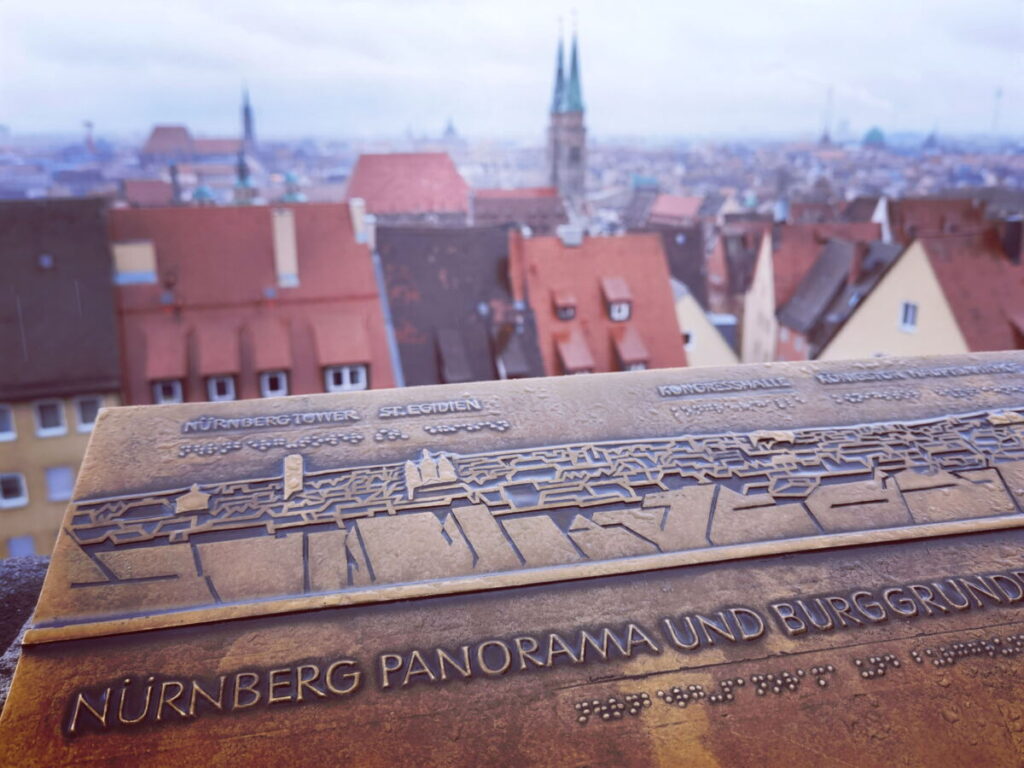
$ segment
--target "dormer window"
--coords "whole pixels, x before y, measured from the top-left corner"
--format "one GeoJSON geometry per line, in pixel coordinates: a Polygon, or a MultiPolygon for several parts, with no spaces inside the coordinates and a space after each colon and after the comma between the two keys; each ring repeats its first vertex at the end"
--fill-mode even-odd
{"type": "Polygon", "coordinates": [[[156,404],[174,404],[183,402],[182,389],[182,382],[179,380],[161,380],[152,383],[153,401],[156,404]]]}
{"type": "Polygon", "coordinates": [[[554,306],[556,317],[562,321],[572,321],[576,316],[576,299],[574,295],[566,291],[555,291],[553,298],[554,306]]]}
{"type": "Polygon", "coordinates": [[[354,365],[328,366],[324,370],[325,392],[337,392],[363,390],[367,389],[368,383],[368,367],[362,364],[354,365]]]}
{"type": "Polygon", "coordinates": [[[631,318],[632,302],[632,296],[628,285],[623,277],[613,276],[601,278],[601,287],[607,310],[609,319],[615,322],[625,322],[631,318]]]}
{"type": "Polygon", "coordinates": [[[236,395],[235,380],[233,376],[223,376],[212,376],[207,379],[207,395],[209,400],[214,402],[223,401],[232,401],[236,399],[236,395]]]}
{"type": "Polygon", "coordinates": [[[259,374],[260,393],[262,397],[268,397],[285,396],[289,394],[288,385],[288,375],[286,371],[270,371],[259,374]]]}
{"type": "Polygon", "coordinates": [[[613,321],[620,322],[629,321],[631,314],[631,302],[620,301],[616,302],[612,302],[608,304],[608,310],[609,318],[613,321]]]}

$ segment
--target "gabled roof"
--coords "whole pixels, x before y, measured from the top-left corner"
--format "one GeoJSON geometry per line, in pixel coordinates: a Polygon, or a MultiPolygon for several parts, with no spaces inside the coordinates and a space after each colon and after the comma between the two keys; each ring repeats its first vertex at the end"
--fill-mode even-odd
{"type": "Polygon", "coordinates": [[[0,203],[0,341],[0,401],[118,391],[120,371],[111,260],[107,241],[103,200],[82,198],[0,203]]]}
{"type": "Polygon", "coordinates": [[[786,224],[777,226],[774,231],[773,244],[773,269],[775,281],[775,306],[780,308],[791,298],[805,276],[815,263],[825,244],[831,237],[867,242],[877,240],[881,237],[880,225],[869,222],[831,222],[819,224],[786,224]]]}
{"type": "Polygon", "coordinates": [[[767,236],[772,226],[769,222],[754,221],[725,224],[722,228],[717,246],[723,250],[728,280],[728,293],[735,295],[742,294],[749,290],[753,278],[762,237],[767,236]]]}
{"type": "Polygon", "coordinates": [[[362,154],[358,159],[347,190],[347,199],[360,198],[366,202],[366,211],[376,214],[421,213],[465,213],[468,208],[469,188],[447,153],[395,153],[391,154],[362,154]]]}
{"type": "Polygon", "coordinates": [[[618,356],[621,350],[647,349],[647,367],[685,366],[686,361],[676,317],[669,273],[660,237],[655,234],[633,234],[611,237],[585,237],[580,246],[567,246],[557,237],[522,238],[516,231],[511,235],[522,251],[520,279],[525,279],[527,295],[534,312],[545,370],[550,375],[564,374],[566,354],[571,363],[579,358],[574,353],[585,348],[593,358],[593,371],[620,371],[624,362],[618,356]],[[610,319],[605,286],[616,296],[623,295],[620,281],[625,284],[631,299],[630,320],[617,322],[610,319]],[[556,316],[552,292],[570,293],[575,297],[576,310],[574,320],[561,320],[556,316]]]}
{"type": "Polygon", "coordinates": [[[188,129],[183,125],[158,125],[153,128],[142,149],[142,153],[148,155],[163,155],[167,156],[192,154],[193,148],[193,139],[188,129]]]}
{"type": "Polygon", "coordinates": [[[995,230],[990,228],[982,232],[920,239],[970,351],[986,351],[1018,348],[1013,324],[1024,306],[1024,266],[1011,264],[1003,252],[995,230]]]}
{"type": "Polygon", "coordinates": [[[377,230],[377,251],[381,261],[406,385],[442,383],[448,381],[488,380],[498,378],[498,357],[507,352],[509,359],[504,363],[507,375],[542,375],[542,371],[533,323],[524,305],[521,314],[521,327],[516,324],[517,309],[509,280],[509,229],[503,226],[442,229],[380,226],[377,230]],[[509,326],[521,337],[518,343],[510,340],[509,326]]]}
{"type": "Polygon", "coordinates": [[[819,259],[804,278],[791,300],[779,310],[778,317],[781,324],[804,335],[809,340],[812,357],[822,349],[877,285],[903,251],[902,245],[878,242],[858,243],[833,238],[826,245],[819,259]]]}

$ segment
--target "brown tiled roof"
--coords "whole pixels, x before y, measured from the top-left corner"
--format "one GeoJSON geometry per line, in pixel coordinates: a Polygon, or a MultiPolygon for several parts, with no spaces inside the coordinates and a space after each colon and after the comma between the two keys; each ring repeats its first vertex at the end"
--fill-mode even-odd
{"type": "Polygon", "coordinates": [[[775,308],[781,308],[794,294],[804,277],[815,263],[825,244],[831,238],[841,238],[853,241],[877,241],[881,235],[880,225],[869,222],[832,222],[820,224],[784,224],[776,227],[773,246],[773,268],[775,283],[775,308]]]}
{"type": "Polygon", "coordinates": [[[906,198],[889,201],[889,218],[893,239],[907,244],[915,238],[953,234],[976,233],[984,228],[984,208],[972,199],[956,198],[906,198]]]}
{"type": "Polygon", "coordinates": [[[601,279],[601,288],[606,302],[632,302],[632,296],[627,281],[620,276],[616,275],[604,276],[601,279]]]}
{"type": "Polygon", "coordinates": [[[125,390],[129,403],[151,403],[148,381],[155,377],[184,378],[186,400],[206,400],[203,378],[215,369],[238,371],[239,397],[258,397],[258,371],[289,369],[291,394],[323,392],[322,361],[358,348],[366,357],[357,361],[370,365],[370,385],[375,388],[393,385],[385,328],[368,246],[355,242],[348,206],[341,204],[302,204],[291,206],[295,221],[299,286],[280,288],[275,270],[272,219],[275,208],[262,206],[113,209],[110,215],[110,238],[114,243],[141,240],[154,242],[159,284],[121,285],[118,289],[125,354],[125,390]],[[179,360],[193,360],[183,373],[179,360]],[[146,343],[153,333],[160,343],[146,343]]]}
{"type": "Polygon", "coordinates": [[[120,372],[112,268],[104,218],[104,202],[98,199],[53,200],[0,202],[0,401],[118,391],[120,372]]]}
{"type": "Polygon", "coordinates": [[[341,311],[318,313],[311,316],[316,356],[321,367],[338,365],[355,364],[370,359],[372,353],[369,339],[365,325],[365,318],[360,314],[341,311]]]}
{"type": "Polygon", "coordinates": [[[586,237],[580,246],[565,246],[558,237],[523,238],[514,232],[510,235],[522,248],[522,263],[528,296],[534,311],[545,370],[551,375],[563,373],[563,346],[570,344],[569,350],[585,347],[593,357],[595,372],[621,370],[621,361],[617,359],[615,334],[631,325],[649,353],[648,367],[685,366],[686,361],[674,308],[670,279],[660,236],[653,234],[635,234],[613,237],[586,237]],[[610,320],[602,285],[603,278],[618,278],[626,283],[632,299],[632,316],[624,323],[610,320]],[[558,320],[551,298],[551,290],[572,292],[576,299],[576,317],[570,321],[558,320]]]}
{"type": "Polygon", "coordinates": [[[475,199],[534,199],[557,198],[558,194],[557,189],[553,187],[528,187],[524,188],[489,188],[472,190],[475,199]]]}
{"type": "Polygon", "coordinates": [[[468,207],[469,188],[447,153],[395,153],[391,154],[363,154],[358,159],[348,186],[347,199],[360,198],[365,201],[367,212],[377,214],[418,213],[465,213],[468,207]]]}
{"type": "Polygon", "coordinates": [[[559,373],[571,373],[583,371],[595,372],[595,362],[586,340],[578,327],[557,335],[556,343],[560,365],[559,373]]]}
{"type": "Polygon", "coordinates": [[[243,147],[243,143],[241,139],[225,138],[210,138],[200,139],[198,138],[193,140],[193,150],[196,155],[207,155],[212,156],[233,155],[237,154],[243,147]]]}
{"type": "MultiPolygon", "coordinates": [[[[199,373],[202,377],[220,375],[235,375],[240,374],[239,327],[232,323],[222,323],[208,322],[196,326],[194,331],[197,350],[196,364],[199,373]]],[[[184,378],[182,374],[168,378],[184,378]]]]}
{"type": "MultiPolygon", "coordinates": [[[[145,342],[144,351],[145,359],[144,368],[146,380],[150,382],[167,379],[183,379],[187,374],[186,329],[167,315],[157,315],[148,319],[143,327],[145,342]]],[[[133,357],[138,352],[134,350],[129,357],[133,357]]]]}
{"type": "Polygon", "coordinates": [[[509,265],[521,257],[512,251],[506,226],[451,228],[377,227],[377,249],[382,265],[406,385],[442,383],[454,375],[459,381],[495,379],[499,374],[498,359],[507,352],[518,358],[502,363],[512,376],[525,366],[534,376],[543,374],[532,315],[523,303],[521,311],[522,325],[515,324],[517,297],[509,280],[509,265]],[[465,351],[464,362],[451,349],[460,344],[465,351]],[[521,343],[510,341],[510,333],[521,336],[521,343]]]}
{"type": "Polygon", "coordinates": [[[567,216],[563,202],[554,188],[544,187],[514,189],[482,189],[473,191],[473,222],[481,226],[504,224],[528,225],[535,234],[546,234],[554,232],[556,227],[567,222],[567,216]]]}
{"type": "Polygon", "coordinates": [[[1024,306],[1024,266],[1011,264],[1003,252],[994,229],[989,229],[983,232],[921,239],[922,244],[962,333],[971,351],[985,351],[1017,348],[1018,342],[1014,332],[1014,318],[1024,306]]]}
{"type": "Polygon", "coordinates": [[[659,194],[655,199],[648,218],[648,224],[684,225],[692,222],[698,218],[703,201],[703,197],[695,196],[685,196],[665,194],[659,194]]]}
{"type": "Polygon", "coordinates": [[[622,327],[614,328],[612,334],[618,356],[621,362],[627,365],[637,363],[646,363],[650,358],[648,350],[635,326],[630,323],[622,327]]]}
{"type": "Polygon", "coordinates": [[[193,150],[193,140],[189,131],[184,125],[158,125],[153,128],[142,149],[142,153],[148,155],[190,155],[193,150]]]}
{"type": "Polygon", "coordinates": [[[173,203],[174,193],[173,184],[159,179],[124,179],[121,183],[121,196],[127,203],[137,206],[165,206],[173,203]]]}

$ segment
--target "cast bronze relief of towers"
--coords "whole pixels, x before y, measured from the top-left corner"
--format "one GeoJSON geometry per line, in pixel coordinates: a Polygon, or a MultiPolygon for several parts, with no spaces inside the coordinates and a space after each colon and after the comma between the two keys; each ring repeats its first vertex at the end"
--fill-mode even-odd
{"type": "Polygon", "coordinates": [[[564,46],[560,33],[557,54],[555,83],[548,132],[547,158],[549,171],[548,178],[550,186],[555,187],[570,209],[579,213],[584,199],[586,167],[586,132],[584,117],[577,34],[574,27],[572,37],[567,78],[564,63],[564,46]]]}

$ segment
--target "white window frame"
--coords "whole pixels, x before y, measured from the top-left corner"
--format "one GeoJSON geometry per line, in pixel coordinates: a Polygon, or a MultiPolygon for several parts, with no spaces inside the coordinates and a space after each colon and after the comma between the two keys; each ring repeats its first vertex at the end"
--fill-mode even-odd
{"type": "Polygon", "coordinates": [[[52,398],[48,399],[38,400],[33,402],[33,413],[35,421],[36,433],[37,437],[52,437],[66,435],[68,430],[67,420],[63,400],[52,398]],[[60,425],[53,427],[46,427],[42,426],[40,418],[40,407],[46,405],[56,405],[60,418],[60,425]]]}
{"type": "Polygon", "coordinates": [[[615,301],[608,303],[608,313],[609,319],[615,322],[623,322],[628,321],[631,317],[631,302],[627,301],[615,301]]]}
{"type": "Polygon", "coordinates": [[[13,441],[17,439],[17,425],[16,425],[14,408],[9,404],[0,404],[0,411],[5,411],[9,414],[10,428],[9,430],[0,431],[0,442],[13,441]]]}
{"type": "Polygon", "coordinates": [[[329,366],[324,368],[324,384],[325,392],[335,393],[335,392],[358,391],[369,389],[369,366],[365,364],[350,364],[346,365],[329,366]],[[341,374],[342,384],[334,384],[333,379],[335,374],[341,374]]]}
{"type": "Polygon", "coordinates": [[[81,407],[84,402],[92,400],[97,401],[97,419],[99,412],[103,407],[103,398],[99,395],[87,395],[74,398],[74,408],[76,420],[76,430],[80,433],[88,433],[92,431],[95,421],[91,422],[87,422],[83,421],[82,416],[81,407]]]}
{"type": "Polygon", "coordinates": [[[219,375],[217,376],[211,376],[206,379],[206,388],[208,400],[212,402],[216,402],[233,401],[237,399],[237,392],[235,382],[235,377],[230,375],[219,375]],[[216,390],[216,384],[224,381],[227,385],[226,390],[227,394],[219,395],[216,390]]]}
{"type": "Polygon", "coordinates": [[[183,388],[182,381],[178,379],[164,379],[151,381],[151,392],[154,404],[177,404],[183,402],[183,388]],[[170,397],[164,397],[162,389],[165,385],[171,385],[173,393],[170,397]]]}
{"type": "Polygon", "coordinates": [[[259,383],[260,393],[262,397],[268,397],[287,396],[289,393],[289,380],[288,371],[284,370],[274,370],[259,373],[259,383]],[[273,390],[269,387],[269,380],[271,376],[279,376],[283,377],[283,389],[273,390]]]}
{"type": "Polygon", "coordinates": [[[560,321],[567,322],[575,319],[576,313],[576,308],[574,305],[564,304],[562,305],[556,305],[556,316],[560,321]]]}
{"type": "Polygon", "coordinates": [[[634,362],[624,366],[623,370],[628,371],[642,371],[647,369],[647,366],[645,362],[634,362]]]}
{"type": "Polygon", "coordinates": [[[44,468],[44,477],[46,488],[47,500],[51,502],[61,502],[70,500],[73,494],[75,479],[75,471],[73,467],[67,466],[57,466],[44,468]],[[70,477],[70,483],[67,488],[66,491],[62,490],[55,495],[51,483],[51,472],[55,472],[59,470],[65,470],[70,477]]]}
{"type": "Polygon", "coordinates": [[[8,509],[22,507],[26,506],[29,501],[29,494],[24,474],[19,472],[6,472],[0,474],[0,479],[8,477],[17,477],[20,483],[22,492],[20,496],[6,499],[0,494],[0,509],[8,509]]]}
{"type": "Polygon", "coordinates": [[[919,307],[917,302],[905,301],[901,303],[900,325],[900,329],[905,332],[915,332],[918,327],[918,311],[919,307]]]}

